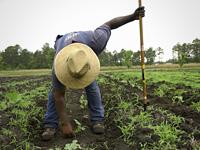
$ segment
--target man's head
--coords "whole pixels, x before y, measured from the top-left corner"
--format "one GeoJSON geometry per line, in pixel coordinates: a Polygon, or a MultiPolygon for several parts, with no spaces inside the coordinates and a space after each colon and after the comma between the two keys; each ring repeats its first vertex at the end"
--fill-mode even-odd
{"type": "Polygon", "coordinates": [[[95,79],[98,75],[100,71],[100,64],[98,58],[91,48],[86,45],[79,43],[74,43],[65,47],[59,52],[55,58],[54,65],[55,73],[59,81],[63,84],[68,88],[77,89],[81,89],[87,86],[95,80],[95,79]]]}

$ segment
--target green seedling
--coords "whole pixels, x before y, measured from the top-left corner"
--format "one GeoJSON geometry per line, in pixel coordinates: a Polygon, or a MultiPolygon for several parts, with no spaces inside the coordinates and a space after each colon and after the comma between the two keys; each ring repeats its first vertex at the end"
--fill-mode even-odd
{"type": "Polygon", "coordinates": [[[163,120],[169,122],[172,126],[177,127],[182,123],[185,121],[183,117],[181,117],[169,112],[169,111],[158,107],[158,108],[155,109],[156,113],[157,112],[166,118],[166,120],[163,120]]]}
{"type": "Polygon", "coordinates": [[[191,107],[192,108],[198,111],[199,113],[200,111],[200,101],[196,103],[193,102],[192,104],[191,107]]]}
{"type": "Polygon", "coordinates": [[[88,104],[88,102],[85,96],[83,95],[81,95],[80,100],[80,106],[82,109],[86,109],[88,104]]]}
{"type": "Polygon", "coordinates": [[[11,130],[4,128],[1,129],[2,135],[10,137],[14,136],[14,134],[11,130]]]}
{"type": "Polygon", "coordinates": [[[21,100],[21,95],[19,93],[15,92],[8,92],[10,93],[6,93],[5,97],[6,95],[6,97],[9,101],[9,103],[14,104],[18,102],[19,102],[20,98],[21,100]]]}
{"type": "Polygon", "coordinates": [[[81,149],[80,143],[79,145],[77,140],[73,140],[72,143],[66,144],[64,148],[64,150],[76,150],[81,149]]]}
{"type": "Polygon", "coordinates": [[[150,124],[149,128],[153,129],[156,134],[159,135],[160,138],[159,143],[159,148],[165,148],[169,149],[174,148],[176,149],[176,145],[177,141],[181,140],[180,139],[180,135],[184,132],[180,130],[179,130],[175,127],[172,126],[166,122],[162,122],[160,125],[152,126],[150,124]]]}
{"type": "Polygon", "coordinates": [[[3,101],[1,101],[0,104],[0,110],[4,110],[7,109],[7,104],[8,106],[7,102],[3,101]]]}
{"type": "Polygon", "coordinates": [[[155,89],[154,94],[160,97],[166,96],[165,95],[169,89],[169,87],[165,84],[160,85],[158,88],[155,89]]]}
{"type": "Polygon", "coordinates": [[[31,148],[31,144],[29,142],[25,142],[25,150],[30,150],[31,148]]]}
{"type": "Polygon", "coordinates": [[[190,142],[192,146],[193,149],[196,150],[200,150],[200,142],[199,141],[194,139],[194,137],[192,137],[190,142]]]}
{"type": "Polygon", "coordinates": [[[130,110],[131,104],[130,102],[122,101],[118,104],[118,109],[121,110],[125,111],[126,112],[129,108],[130,110]]]}
{"type": "Polygon", "coordinates": [[[75,133],[79,133],[85,130],[86,128],[83,126],[81,124],[77,119],[74,119],[75,122],[77,126],[75,130],[75,133]]]}
{"type": "Polygon", "coordinates": [[[175,127],[179,127],[180,124],[185,121],[183,117],[177,116],[175,114],[169,113],[168,112],[167,116],[169,119],[169,121],[171,124],[172,125],[175,127]]]}
{"type": "Polygon", "coordinates": [[[174,103],[181,104],[185,101],[183,101],[183,96],[173,96],[172,99],[173,104],[174,103]]]}
{"type": "Polygon", "coordinates": [[[140,123],[141,127],[146,127],[150,124],[152,124],[153,120],[151,117],[151,114],[147,112],[141,112],[140,114],[133,116],[127,116],[127,120],[129,120],[129,122],[124,123],[124,118],[121,118],[121,120],[116,120],[119,128],[120,128],[121,131],[125,142],[129,144],[130,145],[134,144],[133,143],[133,139],[132,138],[133,134],[135,131],[135,127],[138,123],[139,125],[140,123]]]}

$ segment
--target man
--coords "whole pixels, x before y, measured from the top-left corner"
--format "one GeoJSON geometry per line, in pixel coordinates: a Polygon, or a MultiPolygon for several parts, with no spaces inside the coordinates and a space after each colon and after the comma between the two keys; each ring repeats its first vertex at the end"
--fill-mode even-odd
{"type": "MultiPolygon", "coordinates": [[[[94,31],[82,31],[69,33],[65,35],[58,35],[56,39],[55,44],[56,55],[63,51],[62,49],[69,45],[73,43],[81,43],[86,45],[92,49],[97,56],[103,51],[106,46],[111,34],[111,30],[115,29],[119,27],[135,20],[138,20],[140,16],[144,17],[145,13],[144,7],[138,7],[134,13],[129,15],[115,18],[105,23],[99,27],[94,31]]],[[[65,91],[65,87],[60,81],[57,77],[55,72],[55,68],[53,66],[52,77],[52,81],[53,89],[49,93],[48,98],[48,102],[47,111],[45,115],[44,124],[45,130],[42,136],[43,140],[49,140],[53,138],[57,128],[58,128],[58,119],[60,119],[62,130],[64,137],[73,137],[74,133],[71,125],[69,121],[66,116],[65,110],[64,97],[65,91]]],[[[96,81],[94,81],[86,87],[85,87],[90,115],[91,127],[92,131],[96,134],[100,134],[104,133],[104,110],[101,97],[100,91],[96,81]]]]}

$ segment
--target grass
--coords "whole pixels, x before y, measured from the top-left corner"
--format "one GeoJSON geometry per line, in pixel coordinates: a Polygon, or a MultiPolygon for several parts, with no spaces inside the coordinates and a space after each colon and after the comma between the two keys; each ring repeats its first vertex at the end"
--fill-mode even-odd
{"type": "MultiPolygon", "coordinates": [[[[178,71],[173,70],[169,71],[160,70],[154,71],[156,70],[147,70],[145,74],[146,79],[148,84],[149,80],[151,82],[159,82],[164,81],[175,84],[183,84],[187,86],[190,86],[194,88],[200,88],[200,75],[198,70],[188,71],[182,71],[176,70],[178,71]]],[[[120,76],[122,76],[125,80],[130,79],[135,77],[137,78],[141,78],[141,72],[139,71],[134,71],[130,72],[125,72],[119,75],[120,76]]],[[[118,73],[115,73],[114,76],[117,76],[118,73]]]]}
{"type": "Polygon", "coordinates": [[[4,71],[0,71],[0,77],[13,77],[24,76],[28,76],[43,75],[50,75],[51,71],[50,69],[32,69],[28,70],[14,70],[4,71]]]}
{"type": "MultiPolygon", "coordinates": [[[[190,70],[195,70],[200,71],[200,64],[190,63],[192,64],[185,64],[181,70],[178,64],[168,64],[150,65],[146,65],[146,70],[153,71],[157,70],[158,71],[173,71],[177,70],[181,71],[185,70],[186,71],[190,70]]],[[[50,75],[51,73],[51,69],[28,69],[26,70],[9,70],[3,71],[5,70],[0,71],[0,77],[4,77],[23,76],[27,76],[44,75],[50,75]]],[[[141,74],[140,68],[142,67],[138,66],[133,66],[130,68],[129,69],[125,66],[101,66],[101,71],[102,73],[107,72],[133,72],[131,71],[137,72],[141,74]]]]}

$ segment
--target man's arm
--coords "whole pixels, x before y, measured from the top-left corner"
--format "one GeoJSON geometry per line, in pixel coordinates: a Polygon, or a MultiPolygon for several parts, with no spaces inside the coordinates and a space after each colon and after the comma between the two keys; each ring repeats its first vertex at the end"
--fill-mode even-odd
{"type": "Polygon", "coordinates": [[[115,29],[123,25],[133,21],[136,20],[140,19],[139,18],[139,16],[145,17],[143,16],[145,16],[145,12],[144,7],[140,7],[136,9],[134,13],[126,16],[123,16],[115,18],[105,23],[104,24],[108,26],[112,29],[115,29]]]}
{"type": "Polygon", "coordinates": [[[61,122],[63,135],[65,137],[73,137],[74,135],[74,133],[71,125],[68,119],[67,118],[67,117],[65,109],[65,100],[64,102],[65,91],[59,90],[54,90],[53,93],[55,100],[55,104],[56,110],[58,114],[59,118],[61,122]]]}

